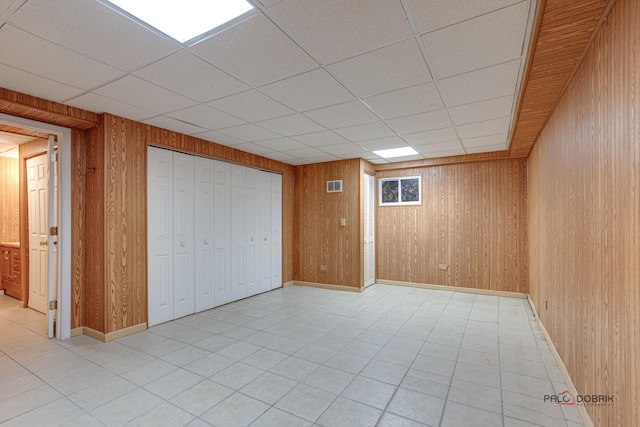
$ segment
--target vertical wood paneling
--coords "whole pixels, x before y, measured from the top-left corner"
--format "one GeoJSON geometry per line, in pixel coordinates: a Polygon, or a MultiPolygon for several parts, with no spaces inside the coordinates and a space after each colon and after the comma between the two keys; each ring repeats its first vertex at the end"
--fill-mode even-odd
{"type": "Polygon", "coordinates": [[[83,325],[100,332],[105,332],[105,277],[104,273],[105,261],[105,219],[104,215],[105,197],[104,185],[105,179],[105,172],[104,165],[105,161],[104,150],[105,142],[103,125],[86,131],[86,183],[84,211],[84,223],[85,227],[84,238],[84,270],[85,274],[83,292],[83,325]]]}
{"type": "Polygon", "coordinates": [[[19,160],[10,158],[0,157],[0,242],[15,242],[19,241],[19,160]]]}
{"type": "Polygon", "coordinates": [[[86,168],[86,150],[85,131],[73,130],[71,135],[72,151],[71,155],[72,159],[71,215],[72,219],[71,223],[72,229],[71,233],[72,245],[71,304],[71,329],[83,326],[83,322],[85,259],[85,214],[86,168]]]}
{"type": "Polygon", "coordinates": [[[605,394],[614,396],[614,405],[586,406],[596,426],[640,426],[640,384],[638,380],[638,359],[640,355],[640,261],[640,92],[640,4],[634,0],[618,0],[550,120],[543,131],[529,160],[529,170],[538,169],[539,175],[530,174],[531,183],[538,182],[539,198],[531,197],[530,212],[539,211],[539,229],[531,228],[531,245],[538,258],[533,258],[530,273],[531,293],[539,295],[539,314],[581,394],[605,394]]]}
{"type": "Polygon", "coordinates": [[[380,279],[516,292],[527,292],[526,203],[526,161],[519,159],[470,163],[403,170],[378,170],[377,178],[418,175],[422,176],[422,206],[378,206],[376,218],[376,276],[380,279]],[[438,269],[439,264],[449,264],[449,270],[443,271],[438,269]]]}
{"type": "Polygon", "coordinates": [[[341,161],[297,166],[295,178],[295,205],[296,233],[295,251],[297,256],[294,276],[294,280],[352,287],[362,287],[361,231],[362,225],[360,221],[361,167],[359,159],[341,161]],[[326,193],[326,180],[343,180],[343,193],[326,193]],[[340,227],[340,218],[346,218],[346,227],[340,227]],[[327,265],[326,271],[321,270],[320,265],[327,265]]]}

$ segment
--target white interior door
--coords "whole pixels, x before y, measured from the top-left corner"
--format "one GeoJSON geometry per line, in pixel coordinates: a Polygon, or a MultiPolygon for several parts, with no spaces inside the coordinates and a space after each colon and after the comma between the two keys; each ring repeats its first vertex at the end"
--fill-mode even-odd
{"type": "Polygon", "coordinates": [[[246,270],[247,296],[251,296],[260,292],[259,275],[257,269],[258,261],[259,243],[260,239],[259,234],[260,225],[259,222],[262,212],[258,212],[258,199],[259,195],[258,184],[260,179],[258,170],[250,168],[246,168],[247,184],[246,192],[247,196],[247,218],[246,222],[247,226],[247,266],[246,270]]]}
{"type": "Polygon", "coordinates": [[[214,226],[215,222],[214,201],[214,161],[206,158],[195,157],[195,172],[196,176],[195,187],[195,307],[196,313],[215,307],[214,276],[214,226]]]}
{"type": "Polygon", "coordinates": [[[173,152],[155,147],[149,147],[147,164],[148,170],[147,190],[148,230],[148,322],[150,326],[172,320],[174,295],[173,290],[173,152]]]}
{"type": "Polygon", "coordinates": [[[29,235],[29,298],[28,305],[33,309],[43,313],[48,314],[48,249],[48,208],[49,198],[48,194],[49,168],[48,155],[45,154],[26,160],[27,178],[29,235]]]}
{"type": "Polygon", "coordinates": [[[232,300],[238,300],[247,297],[246,272],[247,268],[246,261],[247,234],[246,229],[246,213],[247,209],[246,198],[246,174],[247,168],[237,165],[231,165],[231,172],[231,248],[232,252],[231,263],[232,300]]]}
{"type": "Polygon", "coordinates": [[[364,204],[363,208],[364,212],[364,286],[371,286],[375,281],[375,197],[375,180],[374,176],[368,174],[364,174],[364,204]]]}
{"type": "Polygon", "coordinates": [[[174,319],[195,313],[194,254],[194,211],[195,207],[194,198],[194,174],[195,160],[194,156],[175,152],[173,159],[173,199],[174,219],[173,223],[174,241],[174,273],[173,277],[174,291],[174,319]]]}
{"type": "Polygon", "coordinates": [[[231,302],[230,259],[230,250],[231,246],[230,235],[230,192],[231,186],[230,181],[231,169],[231,165],[225,162],[215,161],[215,197],[214,201],[215,209],[215,262],[214,269],[215,301],[216,306],[231,302]]]}
{"type": "Polygon", "coordinates": [[[271,275],[272,261],[271,255],[272,251],[272,239],[271,235],[272,221],[271,217],[272,213],[271,207],[272,199],[272,191],[271,178],[274,174],[263,171],[258,171],[258,175],[259,179],[258,183],[259,193],[257,214],[259,227],[259,242],[257,258],[257,274],[259,282],[259,292],[265,292],[272,289],[272,277],[271,275]]]}
{"type": "Polygon", "coordinates": [[[272,174],[271,179],[271,231],[271,288],[273,289],[282,287],[282,175],[276,174],[272,174]]]}

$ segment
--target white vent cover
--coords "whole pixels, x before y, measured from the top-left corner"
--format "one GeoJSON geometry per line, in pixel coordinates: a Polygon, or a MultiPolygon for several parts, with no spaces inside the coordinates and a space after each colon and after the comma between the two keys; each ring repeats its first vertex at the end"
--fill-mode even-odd
{"type": "Polygon", "coordinates": [[[342,180],[334,180],[332,181],[327,181],[326,184],[327,193],[343,192],[342,191],[342,180]]]}

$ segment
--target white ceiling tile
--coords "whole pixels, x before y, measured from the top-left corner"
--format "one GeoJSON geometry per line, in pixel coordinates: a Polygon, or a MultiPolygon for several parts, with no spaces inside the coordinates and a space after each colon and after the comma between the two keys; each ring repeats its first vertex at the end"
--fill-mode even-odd
{"type": "Polygon", "coordinates": [[[222,129],[219,132],[243,141],[250,142],[254,142],[264,140],[275,139],[283,136],[252,124],[248,124],[239,126],[222,129]]]}
{"type": "Polygon", "coordinates": [[[251,90],[237,94],[229,96],[209,103],[208,105],[236,116],[248,121],[261,121],[292,114],[294,111],[256,90],[251,90]]]}
{"type": "Polygon", "coordinates": [[[302,149],[297,149],[284,151],[284,153],[298,158],[307,159],[315,159],[328,156],[326,155],[328,154],[315,148],[304,148],[302,149]]]}
{"type": "Polygon", "coordinates": [[[361,1],[345,0],[295,0],[293,1],[284,1],[268,9],[266,13],[286,32],[321,63],[328,64],[410,37],[412,31],[400,1],[394,0],[361,1]]]}
{"type": "Polygon", "coordinates": [[[386,121],[396,132],[402,135],[412,133],[443,128],[453,126],[447,112],[445,109],[435,111],[402,117],[386,121]]]}
{"type": "Polygon", "coordinates": [[[344,143],[335,145],[325,146],[321,147],[320,149],[328,154],[341,156],[347,154],[357,154],[363,152],[362,147],[353,143],[346,142],[348,143],[344,143]]]}
{"type": "Polygon", "coordinates": [[[246,90],[248,86],[217,68],[184,50],[182,50],[133,73],[137,76],[157,85],[161,86],[195,100],[203,102],[212,100],[246,90]]]}
{"type": "Polygon", "coordinates": [[[447,157],[452,156],[465,155],[466,154],[464,150],[462,149],[456,149],[458,150],[453,150],[438,152],[427,153],[423,153],[423,154],[426,158],[430,158],[447,157]]]}
{"type": "Polygon", "coordinates": [[[347,139],[355,142],[358,141],[394,136],[395,134],[383,121],[376,121],[378,122],[344,128],[340,129],[335,129],[335,132],[341,135],[347,139]]]}
{"type": "Polygon", "coordinates": [[[248,19],[232,26],[225,30],[192,46],[189,50],[241,80],[251,85],[260,85],[278,80],[316,68],[318,64],[262,14],[256,14],[248,19]]]}
{"type": "Polygon", "coordinates": [[[523,0],[484,0],[480,1],[458,0],[408,0],[410,10],[419,33],[423,33],[464,21],[521,1],[523,0]]]}
{"type": "MultiPolygon", "coordinates": [[[[296,161],[300,161],[302,160],[298,158],[289,154],[281,152],[273,152],[265,155],[265,157],[275,160],[291,164],[294,164],[290,162],[296,161]]],[[[301,164],[305,164],[303,163],[298,163],[301,164]]]]}
{"type": "Polygon", "coordinates": [[[252,143],[243,143],[245,144],[235,145],[233,148],[246,152],[258,155],[264,155],[275,151],[267,147],[262,146],[252,143]]]}
{"type": "Polygon", "coordinates": [[[347,91],[323,69],[318,69],[261,87],[261,90],[273,98],[290,107],[297,111],[306,111],[319,108],[352,100],[353,96],[347,91]]]}
{"type": "Polygon", "coordinates": [[[258,125],[262,127],[285,136],[291,136],[323,131],[325,130],[323,127],[312,121],[300,114],[296,114],[288,116],[282,117],[256,123],[258,125]]]}
{"type": "Polygon", "coordinates": [[[153,118],[144,120],[143,123],[145,123],[161,128],[189,135],[200,133],[204,131],[205,129],[168,117],[164,116],[158,116],[153,118]]]}
{"type": "Polygon", "coordinates": [[[0,71],[1,81],[0,86],[7,89],[42,98],[57,102],[61,102],[85,92],[81,89],[67,85],[32,74],[0,63],[0,71]]]}
{"type": "Polygon", "coordinates": [[[219,144],[232,147],[247,144],[247,142],[219,132],[217,131],[209,131],[193,135],[202,139],[219,144]]]}
{"type": "Polygon", "coordinates": [[[415,39],[410,39],[328,66],[329,71],[352,92],[359,97],[366,97],[428,82],[432,79],[421,52],[415,39]]]}
{"type": "Polygon", "coordinates": [[[359,145],[371,151],[375,150],[379,150],[395,148],[404,147],[408,145],[404,140],[399,137],[395,136],[391,137],[381,138],[358,142],[358,146],[359,145]]]}
{"type": "Polygon", "coordinates": [[[473,138],[467,138],[462,140],[463,146],[467,149],[479,147],[489,146],[502,145],[506,146],[507,138],[507,133],[501,134],[485,136],[473,138]]]}
{"type": "Polygon", "coordinates": [[[131,75],[127,76],[106,85],[94,91],[96,93],[115,100],[147,110],[159,113],[163,113],[186,108],[197,103],[190,99],[150,83],[131,75]]]}
{"type": "Polygon", "coordinates": [[[375,164],[384,164],[391,163],[391,162],[385,159],[379,157],[377,158],[368,159],[369,162],[375,164]]]}
{"type": "Polygon", "coordinates": [[[454,141],[458,142],[458,138],[453,128],[451,127],[441,129],[421,132],[412,134],[404,135],[403,138],[413,145],[435,144],[436,143],[454,141]]]}
{"type": "Polygon", "coordinates": [[[333,145],[338,144],[343,142],[347,142],[347,140],[331,131],[324,131],[320,132],[307,134],[294,136],[293,139],[312,147],[319,147],[329,145],[333,145]]]}
{"type": "Polygon", "coordinates": [[[460,142],[456,140],[457,141],[451,141],[431,144],[423,145],[415,145],[414,147],[419,153],[426,154],[446,151],[457,150],[463,150],[460,142]]]}
{"type": "Polygon", "coordinates": [[[422,38],[429,56],[433,71],[438,78],[442,78],[521,58],[525,32],[527,27],[528,3],[523,2],[513,6],[424,35],[422,38]]]}
{"type": "Polygon", "coordinates": [[[484,146],[471,148],[467,148],[466,151],[469,154],[474,154],[488,152],[500,151],[507,150],[507,148],[506,144],[498,144],[496,145],[488,146],[484,146]]]}
{"type": "Polygon", "coordinates": [[[357,100],[306,112],[305,115],[317,122],[331,129],[376,122],[378,119],[361,101],[357,100]]]}
{"type": "Polygon", "coordinates": [[[284,0],[257,0],[266,8],[268,8],[283,1],[284,0]]]}
{"type": "Polygon", "coordinates": [[[4,25],[0,30],[0,63],[30,72],[39,76],[84,89],[89,89],[122,76],[122,72],[92,59],[54,44],[9,25],[4,25]]]}
{"type": "Polygon", "coordinates": [[[456,125],[471,123],[494,119],[511,115],[514,97],[513,95],[509,95],[503,97],[467,104],[449,108],[451,116],[456,125]]]}
{"type": "Polygon", "coordinates": [[[29,0],[9,20],[21,28],[53,42],[122,70],[133,70],[166,56],[180,48],[180,44],[149,29],[126,17],[100,2],[79,0],[70,1],[58,0],[29,0]]]}
{"type": "Polygon", "coordinates": [[[299,149],[309,148],[308,146],[292,139],[288,138],[281,138],[259,142],[255,144],[261,146],[272,151],[281,151],[299,149]]]}
{"type": "Polygon", "coordinates": [[[516,87],[520,65],[520,60],[515,60],[510,62],[440,80],[440,88],[444,101],[447,106],[453,106],[491,99],[514,94],[516,87]]]}
{"type": "Polygon", "coordinates": [[[199,126],[205,129],[212,130],[240,125],[246,123],[242,120],[230,115],[207,106],[208,105],[197,105],[192,107],[166,114],[169,116],[182,121],[199,126]]]}
{"type": "Polygon", "coordinates": [[[458,126],[457,128],[459,136],[464,139],[498,134],[505,134],[509,132],[509,126],[511,121],[511,117],[504,117],[502,118],[490,120],[458,126]]]}
{"type": "Polygon", "coordinates": [[[364,101],[383,119],[389,119],[431,111],[443,108],[441,99],[433,82],[420,85],[382,94],[367,98],[364,101]]]}
{"type": "Polygon", "coordinates": [[[106,112],[115,115],[133,120],[140,121],[157,115],[157,114],[149,111],[116,101],[94,93],[88,93],[68,101],[65,104],[97,113],[102,113],[106,112]]]}

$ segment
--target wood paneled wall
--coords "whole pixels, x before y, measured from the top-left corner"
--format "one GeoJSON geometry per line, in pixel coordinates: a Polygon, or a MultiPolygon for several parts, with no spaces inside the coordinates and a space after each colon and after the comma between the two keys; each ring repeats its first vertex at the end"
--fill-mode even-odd
{"type": "Polygon", "coordinates": [[[376,221],[376,270],[378,279],[515,292],[527,292],[526,201],[526,160],[513,159],[399,170],[378,170],[377,178],[420,175],[422,179],[422,204],[418,206],[386,206],[377,208],[376,221]],[[439,270],[439,264],[448,264],[448,271],[439,270]]]}
{"type": "Polygon", "coordinates": [[[85,201],[87,167],[86,160],[86,139],[89,133],[81,130],[73,129],[71,136],[72,147],[71,196],[71,224],[72,228],[71,233],[72,266],[71,281],[71,329],[76,328],[84,325],[85,302],[84,293],[85,285],[85,246],[86,242],[85,201]]]}
{"type": "Polygon", "coordinates": [[[539,186],[539,191],[530,195],[530,212],[539,212],[539,224],[533,224],[530,231],[539,241],[532,240],[532,251],[537,253],[540,261],[531,260],[530,286],[541,318],[580,393],[614,395],[614,405],[586,407],[596,426],[636,426],[640,425],[640,275],[640,25],[640,3],[636,0],[618,0],[550,120],[543,131],[529,161],[531,183],[539,186]]]}
{"type": "Polygon", "coordinates": [[[297,166],[295,170],[295,251],[296,255],[294,280],[341,286],[362,287],[361,228],[361,208],[360,197],[362,193],[360,173],[362,162],[358,159],[297,166]],[[343,180],[343,189],[342,193],[326,193],[326,184],[327,180],[343,180]],[[340,218],[345,218],[347,226],[341,227],[340,218]],[[321,269],[321,265],[326,265],[326,271],[321,269]]]}
{"type": "Polygon", "coordinates": [[[18,159],[0,157],[0,242],[14,242],[19,241],[19,163],[18,159]]]}
{"type": "MultiPolygon", "coordinates": [[[[108,333],[147,322],[147,234],[146,189],[146,156],[148,144],[283,173],[283,281],[291,281],[293,276],[293,189],[294,181],[293,166],[178,133],[165,130],[108,114],[102,114],[102,125],[88,132],[86,156],[85,229],[85,256],[84,325],[103,333],[108,333]]],[[[80,162],[82,153],[78,153],[80,162]]]]}

